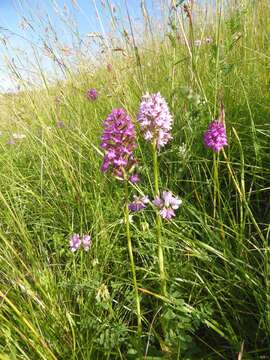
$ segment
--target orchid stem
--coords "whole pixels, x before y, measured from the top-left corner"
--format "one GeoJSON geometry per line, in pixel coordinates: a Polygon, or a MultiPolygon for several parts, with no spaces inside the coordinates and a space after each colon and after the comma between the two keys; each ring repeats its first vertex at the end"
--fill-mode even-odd
{"type": "Polygon", "coordinates": [[[135,265],[134,261],[132,245],[130,230],[129,212],[128,205],[128,183],[129,182],[125,181],[125,213],[126,233],[127,237],[128,249],[133,280],[134,290],[136,302],[137,315],[137,319],[138,335],[140,339],[142,332],[141,309],[140,305],[140,301],[137,282],[135,265]]]}
{"type": "Polygon", "coordinates": [[[218,210],[219,205],[218,203],[220,199],[219,198],[220,194],[219,193],[219,155],[215,153],[213,155],[213,162],[214,172],[213,176],[214,180],[214,202],[213,217],[216,218],[218,210]]]}
{"type": "MultiPolygon", "coordinates": [[[[164,260],[163,246],[161,232],[161,217],[159,213],[159,211],[157,211],[156,216],[156,227],[158,246],[158,253],[159,265],[160,277],[161,295],[165,297],[167,296],[166,275],[165,273],[164,260]]],[[[159,194],[159,179],[158,162],[157,149],[156,144],[153,144],[153,160],[154,182],[154,193],[155,197],[160,195],[159,194]]]]}

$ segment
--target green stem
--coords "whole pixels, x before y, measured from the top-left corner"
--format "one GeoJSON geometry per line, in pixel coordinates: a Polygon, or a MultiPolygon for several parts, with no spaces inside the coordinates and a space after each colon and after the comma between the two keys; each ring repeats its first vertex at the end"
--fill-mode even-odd
{"type": "Polygon", "coordinates": [[[128,247],[129,256],[133,279],[134,290],[136,302],[137,315],[138,331],[138,336],[141,337],[142,333],[141,308],[140,305],[140,300],[138,292],[138,287],[137,283],[136,272],[133,254],[132,244],[130,232],[129,212],[128,205],[128,183],[129,182],[125,181],[125,215],[126,231],[128,247]]]}
{"type": "MultiPolygon", "coordinates": [[[[166,278],[164,263],[163,245],[162,241],[161,230],[161,217],[159,213],[159,211],[157,211],[156,216],[156,228],[158,244],[158,257],[159,261],[160,279],[161,291],[161,295],[167,297],[166,278]]],[[[153,160],[154,182],[154,194],[155,196],[159,196],[159,177],[158,164],[157,151],[156,144],[153,144],[153,160]]]]}
{"type": "Polygon", "coordinates": [[[213,153],[213,162],[214,172],[213,176],[214,184],[214,205],[213,216],[215,219],[218,211],[220,199],[219,179],[219,155],[215,153],[213,153]]]}

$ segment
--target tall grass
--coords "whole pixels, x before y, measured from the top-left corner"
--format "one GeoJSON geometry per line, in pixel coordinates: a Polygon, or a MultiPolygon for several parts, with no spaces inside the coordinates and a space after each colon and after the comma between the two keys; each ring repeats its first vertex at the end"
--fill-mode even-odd
{"type": "MultiPolygon", "coordinates": [[[[236,4],[219,1],[207,15],[188,2],[172,2],[163,25],[156,23],[142,1],[144,39],[138,37],[132,16],[120,21],[108,0],[105,6],[122,38],[103,33],[94,45],[96,60],[91,62],[84,53],[79,51],[71,58],[59,55],[55,42],[47,45],[54,62],[56,73],[63,72],[57,84],[51,82],[42,66],[36,48],[35,68],[44,87],[31,88],[15,63],[8,62],[9,68],[20,84],[21,92],[1,96],[1,122],[0,233],[0,359],[124,359],[128,358],[215,359],[268,359],[270,350],[269,245],[270,224],[269,87],[269,4],[267,0],[253,1],[244,0],[236,4]],[[160,263],[155,223],[156,215],[152,208],[133,216],[130,227],[142,315],[142,336],[138,344],[136,302],[126,243],[124,212],[125,188],[116,180],[99,172],[103,154],[99,147],[103,120],[113,107],[123,106],[136,122],[140,98],[145,91],[154,92],[160,91],[167,100],[174,118],[173,139],[158,155],[159,169],[159,189],[170,189],[184,200],[173,221],[162,222],[161,235],[166,279],[160,279],[160,263]],[[202,136],[209,122],[218,115],[221,101],[225,105],[226,125],[229,145],[216,157],[202,144],[202,136]],[[70,253],[68,241],[71,233],[92,233],[91,251],[70,253]],[[96,87],[100,95],[96,102],[87,101],[85,94],[89,87],[96,87]],[[12,133],[22,133],[27,136],[13,145],[6,144],[12,133]],[[166,288],[160,289],[160,281],[166,281],[166,288]],[[107,63],[112,63],[112,71],[107,70],[107,63]],[[57,126],[61,119],[65,127],[57,126]]],[[[131,189],[130,200],[135,193],[155,195],[152,150],[140,136],[138,127],[139,146],[137,150],[142,182],[131,189]]]]}

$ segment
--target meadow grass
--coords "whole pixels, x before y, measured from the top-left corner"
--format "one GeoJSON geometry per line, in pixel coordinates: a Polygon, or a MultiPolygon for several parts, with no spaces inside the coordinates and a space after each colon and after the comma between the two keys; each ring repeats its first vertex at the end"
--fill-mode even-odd
{"type": "Polygon", "coordinates": [[[164,33],[159,33],[144,7],[145,24],[143,40],[133,36],[130,28],[121,41],[121,51],[113,46],[89,72],[84,61],[76,70],[65,62],[65,79],[52,86],[40,67],[43,89],[28,88],[24,78],[17,74],[21,87],[20,93],[1,95],[2,137],[1,141],[0,220],[0,359],[187,359],[268,359],[270,351],[269,235],[270,231],[270,145],[269,106],[270,102],[269,1],[229,3],[220,13],[221,1],[207,21],[188,4],[186,8],[173,2],[164,33]],[[160,221],[166,283],[166,291],[160,287],[160,262],[156,230],[156,214],[152,206],[134,216],[129,224],[141,308],[142,334],[138,337],[136,304],[126,236],[125,189],[122,182],[100,171],[103,155],[100,143],[103,121],[114,107],[124,107],[136,125],[139,145],[136,151],[141,179],[139,185],[129,186],[129,199],[135,194],[148,194],[152,199],[157,190],[154,177],[151,145],[143,140],[136,119],[141,97],[147,90],[151,93],[160,92],[168,102],[173,118],[173,139],[158,155],[159,170],[158,185],[160,190],[170,189],[184,201],[172,221],[160,221]],[[203,134],[210,122],[219,115],[221,101],[225,107],[228,146],[217,155],[203,145],[203,134]],[[89,233],[93,237],[90,252],[69,250],[69,236],[74,233],[89,233]],[[89,101],[85,93],[90,87],[97,89],[99,94],[97,101],[89,101]],[[22,133],[27,137],[12,144],[5,144],[12,133],[22,133]],[[107,63],[112,63],[112,71],[107,70],[107,63]]]}

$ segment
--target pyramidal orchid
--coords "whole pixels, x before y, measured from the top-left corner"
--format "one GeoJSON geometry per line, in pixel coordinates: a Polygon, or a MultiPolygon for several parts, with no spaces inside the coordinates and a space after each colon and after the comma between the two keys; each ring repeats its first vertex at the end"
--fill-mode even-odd
{"type": "MultiPolygon", "coordinates": [[[[172,134],[171,134],[173,119],[166,101],[159,92],[158,93],[152,94],[146,93],[142,98],[137,118],[139,124],[144,138],[147,141],[151,143],[153,155],[153,172],[154,192],[155,200],[158,201],[159,195],[159,176],[158,157],[158,153],[172,138],[172,134]]],[[[168,218],[173,216],[173,210],[170,214],[167,208],[160,207],[160,210],[156,212],[156,228],[158,247],[158,254],[160,273],[161,294],[167,297],[166,282],[166,278],[164,262],[163,243],[161,231],[161,216],[165,216],[168,218]],[[167,212],[165,215],[165,208],[167,212]]],[[[162,200],[160,197],[160,206],[162,206],[162,200]]]]}
{"type": "Polygon", "coordinates": [[[127,245],[129,256],[134,288],[134,292],[136,303],[138,337],[140,338],[142,333],[142,324],[140,300],[137,281],[135,264],[133,252],[130,227],[129,202],[128,200],[129,196],[128,186],[130,182],[136,183],[139,179],[138,175],[134,173],[136,161],[133,153],[137,145],[136,142],[136,138],[135,129],[131,119],[123,108],[114,108],[103,123],[103,133],[101,139],[101,148],[105,150],[105,152],[101,169],[104,172],[110,171],[113,176],[120,180],[124,180],[125,196],[125,203],[124,210],[127,241],[127,245]]]}
{"type": "Polygon", "coordinates": [[[223,149],[223,147],[228,145],[226,132],[224,120],[225,116],[224,109],[222,105],[221,112],[219,118],[215,120],[210,123],[207,130],[204,134],[204,142],[205,146],[211,149],[215,152],[221,152],[219,151],[223,149]]]}
{"type": "Polygon", "coordinates": [[[124,109],[120,108],[117,108],[112,110],[112,111],[103,123],[104,130],[102,136],[101,147],[106,151],[103,159],[102,170],[104,172],[111,171],[112,175],[121,180],[128,179],[134,183],[138,182],[139,178],[137,174],[130,174],[133,172],[136,161],[133,153],[135,148],[136,148],[135,129],[130,117],[129,117],[124,109]]]}
{"type": "Polygon", "coordinates": [[[139,123],[145,140],[156,144],[157,148],[159,149],[167,144],[172,138],[171,132],[172,124],[173,119],[165,99],[161,95],[159,92],[155,94],[146,93],[142,98],[139,111],[137,118],[139,123]]]}

